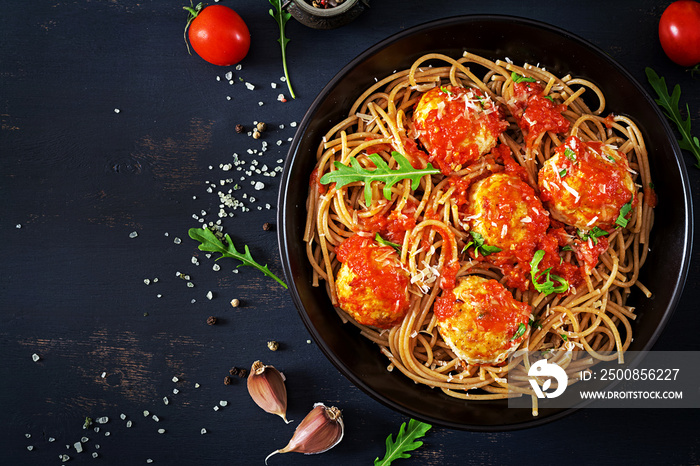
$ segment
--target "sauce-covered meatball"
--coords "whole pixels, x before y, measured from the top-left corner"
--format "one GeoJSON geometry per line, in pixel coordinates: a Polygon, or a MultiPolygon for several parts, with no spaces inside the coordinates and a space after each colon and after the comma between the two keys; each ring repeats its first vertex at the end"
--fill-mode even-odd
{"type": "Polygon", "coordinates": [[[538,183],[542,199],[555,219],[587,232],[595,227],[606,230],[613,228],[624,205],[632,202],[636,191],[626,156],[613,146],[597,142],[586,142],[572,135],[560,146],[556,148],[555,155],[545,162],[538,175],[538,183]]]}
{"type": "Polygon", "coordinates": [[[429,154],[428,161],[432,162],[446,174],[467,166],[477,161],[479,157],[487,153],[496,145],[499,136],[508,125],[504,118],[502,110],[486,95],[481,90],[448,85],[434,88],[423,94],[414,111],[413,122],[418,138],[429,154]]]}
{"type": "Polygon", "coordinates": [[[499,257],[514,257],[528,263],[531,259],[534,248],[540,239],[544,236],[549,225],[549,216],[532,187],[513,174],[505,173],[496,173],[473,184],[469,189],[466,218],[472,231],[481,235],[485,244],[500,248],[499,257]]]}
{"type": "Polygon", "coordinates": [[[336,248],[337,258],[342,264],[337,274],[336,283],[337,294],[340,307],[359,323],[384,329],[392,327],[402,321],[409,307],[409,272],[401,265],[397,252],[390,246],[379,245],[371,238],[355,234],[336,248]]]}
{"type": "Polygon", "coordinates": [[[471,275],[461,279],[455,289],[450,293],[446,293],[437,300],[434,308],[438,323],[439,332],[456,356],[470,364],[500,364],[512,353],[529,334],[528,324],[532,309],[528,304],[515,300],[510,292],[496,280],[471,275]]]}

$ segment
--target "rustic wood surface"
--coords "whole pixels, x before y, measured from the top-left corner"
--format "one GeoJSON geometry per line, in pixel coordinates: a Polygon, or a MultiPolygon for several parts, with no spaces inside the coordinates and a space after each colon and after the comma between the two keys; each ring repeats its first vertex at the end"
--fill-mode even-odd
{"type": "MultiPolygon", "coordinates": [[[[266,454],[285,445],[303,416],[319,401],[342,408],[346,425],[345,439],[334,449],[316,457],[291,454],[270,458],[270,464],[369,464],[384,453],[384,439],[408,419],[373,400],[345,380],[312,342],[285,290],[250,267],[236,269],[237,261],[221,260],[219,272],[187,235],[188,228],[217,219],[218,197],[206,188],[234,175],[218,168],[235,154],[273,169],[285,158],[295,127],[321,88],[349,61],[366,48],[392,34],[428,20],[462,14],[507,14],[540,20],[568,30],[601,47],[647,87],[644,68],[650,65],[672,85],[681,84],[697,136],[700,132],[700,81],[666,59],[657,41],[657,21],[669,1],[569,2],[451,2],[444,0],[425,2],[376,1],[354,23],[333,31],[312,30],[292,20],[287,26],[289,71],[298,99],[291,100],[284,82],[276,28],[266,1],[221,1],[239,11],[252,32],[252,47],[241,68],[213,66],[187,53],[182,36],[186,15],[179,2],[159,0],[6,1],[0,19],[0,255],[3,265],[0,292],[0,465],[60,465],[60,455],[70,455],[70,464],[156,464],[179,465],[262,464],[266,454]],[[232,366],[248,368],[256,358],[280,368],[287,376],[290,425],[254,406],[241,379],[222,383],[232,366]],[[265,121],[269,128],[260,141],[234,131],[236,123],[251,128],[253,121],[265,121]],[[108,422],[83,429],[84,418],[108,417],[108,422]],[[266,347],[269,340],[279,341],[280,349],[273,353],[266,347]],[[206,325],[209,315],[218,317],[217,325],[206,325]],[[86,436],[81,454],[73,446],[86,436]],[[228,303],[235,297],[242,303],[235,309],[228,303]],[[238,78],[256,85],[251,92],[238,78]],[[287,103],[276,101],[279,93],[287,95],[287,103]],[[192,288],[177,273],[189,275],[192,288]],[[224,76],[233,71],[233,85],[224,76]]],[[[579,464],[699,464],[697,410],[581,410],[551,424],[516,432],[478,433],[432,428],[412,457],[394,464],[532,464],[552,461],[579,464]]],[[[223,221],[237,245],[248,244],[254,257],[281,275],[276,231],[263,229],[264,222],[275,223],[278,178],[251,175],[239,183],[250,210],[223,221]],[[250,181],[263,181],[264,188],[256,191],[250,181]]],[[[696,252],[682,301],[654,348],[698,351],[700,272],[696,252]]],[[[696,205],[700,200],[700,174],[691,155],[685,154],[696,205]]]]}

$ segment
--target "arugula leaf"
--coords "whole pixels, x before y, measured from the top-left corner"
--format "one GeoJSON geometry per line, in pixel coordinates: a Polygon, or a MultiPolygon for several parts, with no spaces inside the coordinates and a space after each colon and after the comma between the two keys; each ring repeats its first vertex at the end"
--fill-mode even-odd
{"type": "Polygon", "coordinates": [[[253,259],[247,245],[244,246],[244,253],[240,253],[235,247],[229,235],[225,235],[226,245],[209,229],[197,228],[192,228],[187,232],[191,238],[201,243],[198,247],[199,250],[211,252],[217,252],[222,255],[216,260],[226,257],[240,260],[242,263],[238,267],[243,265],[247,266],[251,266],[259,270],[279,283],[286,289],[288,288],[286,284],[269,270],[267,265],[262,266],[253,259]]]}
{"type": "Polygon", "coordinates": [[[496,246],[485,244],[485,240],[482,235],[474,231],[470,231],[473,241],[469,242],[463,249],[462,252],[466,251],[472,244],[475,248],[475,254],[478,258],[480,251],[482,255],[487,256],[493,253],[500,252],[502,249],[496,246]]]}
{"type": "Polygon", "coordinates": [[[537,329],[541,329],[542,327],[541,323],[533,317],[531,317],[528,324],[533,328],[537,329]]]}
{"type": "Polygon", "coordinates": [[[655,91],[659,98],[654,101],[665,110],[665,114],[676,126],[682,137],[678,142],[681,149],[687,150],[695,156],[697,162],[695,166],[700,169],[700,139],[691,135],[691,123],[689,105],[686,102],[686,118],[683,119],[680,112],[679,104],[681,93],[680,85],[676,84],[671,95],[669,95],[667,86],[664,78],[659,76],[652,68],[648,67],[645,70],[649,83],[655,91]]]}
{"type": "Polygon", "coordinates": [[[383,192],[386,199],[391,200],[391,187],[397,182],[404,179],[410,179],[412,183],[411,188],[415,190],[424,175],[439,174],[441,170],[434,168],[429,162],[426,169],[414,169],[406,158],[400,153],[393,151],[392,156],[398,163],[398,169],[390,170],[386,162],[377,153],[367,156],[376,166],[375,170],[364,169],[354,156],[349,159],[351,165],[347,166],[338,161],[334,162],[336,169],[323,175],[320,180],[321,185],[335,182],[338,189],[350,183],[358,181],[364,182],[365,205],[370,206],[372,198],[371,187],[371,181],[381,181],[385,183],[383,192]]]}
{"type": "Polygon", "coordinates": [[[591,229],[591,230],[587,232],[577,229],[577,234],[582,241],[586,241],[590,238],[595,246],[599,243],[597,238],[604,236],[608,234],[608,232],[596,226],[591,229]]]}
{"type": "Polygon", "coordinates": [[[414,419],[410,419],[408,423],[408,428],[406,429],[406,422],[402,423],[395,442],[393,441],[391,433],[386,440],[386,452],[383,459],[376,458],[374,462],[374,466],[389,466],[394,460],[402,458],[410,458],[411,455],[407,452],[415,450],[424,444],[422,441],[416,440],[425,435],[432,425],[418,421],[414,419]]]}
{"type": "Polygon", "coordinates": [[[281,46],[282,59],[285,79],[292,98],[296,98],[289,77],[286,58],[286,47],[289,39],[285,37],[285,26],[287,22],[291,17],[291,14],[286,11],[282,8],[282,0],[269,0],[269,2],[276,10],[270,9],[269,13],[276,21],[279,27],[280,33],[280,37],[277,39],[281,46]]]}
{"type": "Polygon", "coordinates": [[[625,216],[631,211],[632,207],[632,200],[628,201],[621,209],[617,219],[615,223],[620,227],[625,228],[627,225],[629,220],[625,216]]]}
{"type": "Polygon", "coordinates": [[[539,264],[543,258],[545,253],[543,250],[537,250],[534,255],[530,264],[531,268],[531,279],[536,291],[544,293],[546,295],[553,293],[562,293],[568,290],[569,284],[566,280],[556,275],[550,274],[552,266],[543,271],[539,272],[539,264]],[[545,281],[541,283],[538,282],[543,275],[545,276],[545,281]],[[558,282],[559,286],[554,286],[552,279],[558,282]]]}
{"type": "Polygon", "coordinates": [[[527,327],[526,324],[522,323],[519,323],[518,327],[514,335],[513,336],[510,340],[511,341],[515,340],[522,336],[525,332],[527,327]]]}
{"type": "Polygon", "coordinates": [[[531,77],[525,77],[513,71],[511,74],[511,78],[515,83],[526,82],[536,82],[536,79],[535,79],[531,77]]]}
{"type": "Polygon", "coordinates": [[[401,245],[389,241],[384,239],[379,233],[375,233],[375,241],[381,245],[393,247],[396,251],[400,253],[401,249],[401,245]]]}

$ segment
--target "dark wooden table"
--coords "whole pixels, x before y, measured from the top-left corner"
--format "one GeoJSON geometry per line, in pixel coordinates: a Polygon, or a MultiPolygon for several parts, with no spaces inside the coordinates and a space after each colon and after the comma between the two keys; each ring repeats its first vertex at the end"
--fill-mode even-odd
{"type": "MultiPolygon", "coordinates": [[[[251,267],[236,269],[237,261],[221,260],[219,271],[187,235],[188,228],[218,220],[218,183],[236,176],[238,198],[250,209],[222,221],[235,242],[248,245],[254,257],[282,274],[275,230],[278,177],[222,170],[234,155],[271,171],[283,164],[295,127],[319,91],[352,57],[392,34],[429,20],[463,14],[509,14],[547,22],[587,39],[611,55],[651,92],[643,71],[647,65],[683,90],[682,101],[689,104],[696,135],[700,134],[700,81],[666,58],[657,40],[657,22],[668,1],[523,2],[373,1],[371,9],[345,28],[327,31],[313,30],[291,20],[287,27],[289,71],[298,99],[291,100],[284,82],[276,28],[266,1],[225,1],[243,16],[252,33],[252,48],[240,67],[217,67],[187,53],[182,36],[186,15],[178,2],[161,0],[127,1],[7,1],[0,17],[0,199],[0,457],[0,464],[61,464],[60,454],[70,455],[70,464],[157,464],[180,465],[261,464],[268,453],[284,446],[303,416],[319,401],[342,408],[347,429],[344,440],[330,452],[312,457],[292,454],[270,458],[270,464],[369,464],[384,452],[384,440],[408,418],[383,406],[350,384],[312,343],[286,291],[251,267]],[[248,368],[256,358],[280,368],[287,376],[290,425],[254,406],[242,378],[223,384],[232,366],[248,368]],[[238,123],[250,129],[254,121],[266,121],[268,129],[259,140],[233,130],[238,123]],[[82,429],[86,417],[109,421],[82,429]],[[268,350],[269,340],[279,341],[279,351],[268,350]],[[217,325],[207,325],[208,316],[218,317],[217,325]],[[82,454],[73,445],[82,440],[82,454]]],[[[544,461],[583,464],[700,464],[697,410],[581,410],[555,422],[523,431],[483,434],[434,427],[412,458],[395,464],[527,464],[544,461]]],[[[699,351],[700,268],[696,252],[681,302],[654,349],[699,351]]],[[[684,153],[696,204],[700,202],[700,174],[691,155],[684,153]]]]}

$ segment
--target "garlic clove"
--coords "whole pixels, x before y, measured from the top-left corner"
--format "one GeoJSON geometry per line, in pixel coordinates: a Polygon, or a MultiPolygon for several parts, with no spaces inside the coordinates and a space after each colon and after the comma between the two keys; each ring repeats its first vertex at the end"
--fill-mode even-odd
{"type": "Polygon", "coordinates": [[[287,446],[268,455],[265,460],[266,465],[268,459],[272,456],[278,453],[296,452],[307,454],[315,454],[322,453],[330,449],[336,445],[342,440],[344,433],[344,425],[341,412],[337,407],[327,407],[322,403],[316,403],[313,408],[301,422],[295,431],[287,446]]]}
{"type": "Polygon", "coordinates": [[[291,422],[286,419],[287,399],[287,395],[284,375],[271,365],[265,365],[260,361],[255,361],[252,366],[247,381],[247,386],[250,396],[256,404],[266,412],[279,415],[286,423],[291,422]]]}

